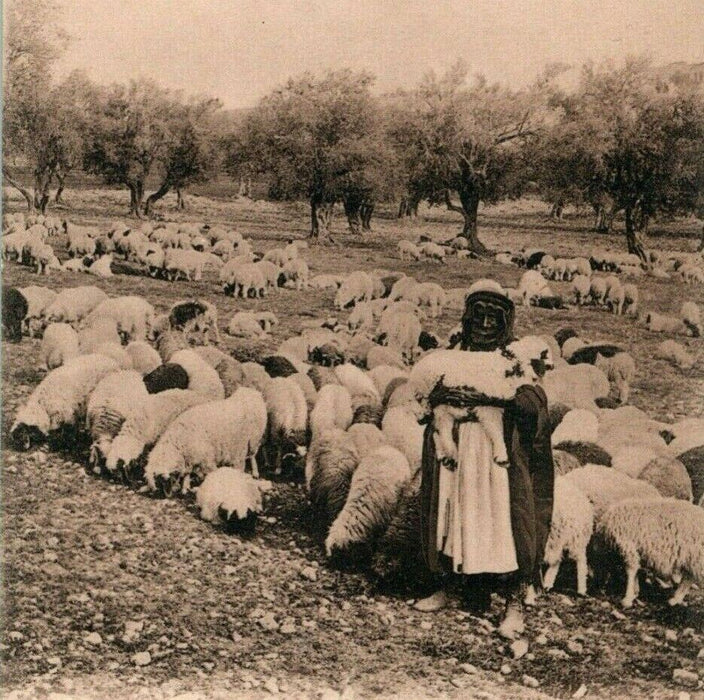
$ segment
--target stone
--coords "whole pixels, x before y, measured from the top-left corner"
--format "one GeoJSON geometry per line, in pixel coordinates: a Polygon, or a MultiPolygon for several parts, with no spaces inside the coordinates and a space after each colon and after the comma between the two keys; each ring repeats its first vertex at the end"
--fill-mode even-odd
{"type": "Polygon", "coordinates": [[[535,639],[536,644],[543,646],[547,645],[548,641],[548,637],[544,634],[540,634],[535,639]]]}
{"type": "Polygon", "coordinates": [[[428,621],[421,621],[420,625],[419,626],[421,630],[427,631],[431,630],[433,626],[433,623],[428,621]]]}
{"type": "Polygon", "coordinates": [[[675,630],[667,629],[665,632],[665,639],[668,641],[673,642],[677,641],[678,637],[677,633],[675,630]]]}
{"type": "Polygon", "coordinates": [[[279,686],[276,679],[272,677],[265,680],[263,685],[266,690],[272,694],[279,694],[279,686]]]}
{"type": "Polygon", "coordinates": [[[529,675],[525,674],[522,677],[522,684],[528,687],[535,688],[539,687],[540,681],[534,677],[529,675]]]}
{"type": "Polygon", "coordinates": [[[508,664],[503,664],[500,670],[501,674],[505,675],[509,675],[512,671],[511,666],[508,664]]]}
{"type": "Polygon", "coordinates": [[[132,661],[135,665],[140,667],[145,666],[150,664],[152,660],[151,655],[148,651],[143,652],[138,652],[132,656],[132,661]]]}
{"type": "Polygon", "coordinates": [[[680,668],[673,671],[673,680],[676,684],[691,687],[696,687],[698,683],[698,674],[695,672],[680,668]]]}
{"type": "Polygon", "coordinates": [[[571,697],[575,700],[579,700],[584,697],[587,693],[587,686],[583,683],[572,695],[571,697]]]}
{"type": "Polygon", "coordinates": [[[97,646],[102,644],[102,638],[100,634],[96,632],[92,632],[85,637],[85,642],[93,646],[97,646]]]}
{"type": "Polygon", "coordinates": [[[527,641],[522,639],[518,639],[511,643],[510,647],[511,653],[514,659],[518,660],[525,656],[529,649],[529,645],[527,641]]]}
{"type": "Polygon", "coordinates": [[[467,663],[461,663],[458,668],[468,674],[473,674],[478,673],[478,669],[474,665],[467,663]]]}
{"type": "Polygon", "coordinates": [[[577,654],[582,654],[584,650],[583,646],[580,642],[572,640],[567,641],[567,649],[571,652],[577,654]]]}
{"type": "Polygon", "coordinates": [[[273,613],[269,612],[264,614],[260,619],[259,617],[258,623],[262,628],[268,631],[275,631],[279,629],[279,625],[276,621],[273,613]]]}

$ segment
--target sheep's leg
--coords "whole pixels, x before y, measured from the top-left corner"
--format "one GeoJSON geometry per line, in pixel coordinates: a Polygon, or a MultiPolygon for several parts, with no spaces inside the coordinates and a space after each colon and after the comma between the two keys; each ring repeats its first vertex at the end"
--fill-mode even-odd
{"type": "Polygon", "coordinates": [[[586,549],[575,556],[577,568],[577,588],[578,594],[583,596],[587,594],[587,573],[588,569],[586,551],[586,549]]]}
{"type": "Polygon", "coordinates": [[[668,601],[669,605],[672,606],[682,604],[686,595],[693,584],[693,580],[688,575],[684,575],[678,587],[675,592],[668,601]]]}
{"type": "Polygon", "coordinates": [[[251,453],[250,457],[251,469],[251,473],[253,478],[259,478],[259,471],[257,462],[256,457],[256,453],[251,453]]]}
{"type": "Polygon", "coordinates": [[[524,604],[527,606],[534,606],[537,601],[537,593],[535,588],[533,584],[529,584],[526,589],[524,600],[524,604]]]}
{"type": "Polygon", "coordinates": [[[551,590],[554,586],[555,581],[560,567],[560,559],[556,563],[550,564],[548,568],[545,573],[543,581],[545,590],[551,590]]]}
{"type": "Polygon", "coordinates": [[[632,605],[638,594],[638,585],[637,576],[639,568],[639,563],[629,562],[627,565],[627,585],[625,594],[622,600],[622,606],[629,609],[632,605]]]}
{"type": "Polygon", "coordinates": [[[509,461],[506,447],[503,435],[503,410],[498,408],[481,406],[474,410],[480,423],[488,435],[492,445],[494,460],[499,466],[507,466],[509,461]]]}

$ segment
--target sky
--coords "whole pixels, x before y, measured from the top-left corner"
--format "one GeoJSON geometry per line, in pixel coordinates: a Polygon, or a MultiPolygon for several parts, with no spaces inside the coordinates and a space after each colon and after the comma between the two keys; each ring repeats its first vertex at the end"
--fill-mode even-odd
{"type": "Polygon", "coordinates": [[[293,74],[345,67],[370,70],[376,77],[376,90],[383,91],[414,84],[430,69],[441,71],[462,57],[472,71],[517,88],[530,82],[549,61],[573,64],[646,53],[657,63],[704,61],[704,0],[63,0],[62,24],[73,38],[56,71],[60,77],[76,67],[85,70],[92,79],[102,83],[121,82],[145,76],[184,93],[219,97],[226,108],[250,107],[293,74]]]}

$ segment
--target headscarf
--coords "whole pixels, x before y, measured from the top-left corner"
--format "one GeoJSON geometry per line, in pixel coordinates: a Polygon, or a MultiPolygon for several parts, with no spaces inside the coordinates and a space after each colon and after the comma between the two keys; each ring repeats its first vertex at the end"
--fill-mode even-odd
{"type": "Polygon", "coordinates": [[[515,316],[515,307],[512,301],[505,295],[489,289],[481,289],[472,292],[466,297],[465,309],[462,319],[462,338],[460,347],[464,350],[483,351],[490,351],[507,345],[513,338],[513,328],[515,316]],[[504,320],[498,329],[496,335],[481,343],[471,339],[470,332],[473,315],[473,307],[477,302],[481,302],[498,310],[504,320]]]}

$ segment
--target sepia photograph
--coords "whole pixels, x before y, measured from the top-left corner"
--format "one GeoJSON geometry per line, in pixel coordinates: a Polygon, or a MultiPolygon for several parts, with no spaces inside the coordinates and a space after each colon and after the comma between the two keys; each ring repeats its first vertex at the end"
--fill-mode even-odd
{"type": "Polygon", "coordinates": [[[704,3],[694,0],[4,0],[2,98],[2,344],[0,696],[4,700],[704,700],[704,3]]]}

